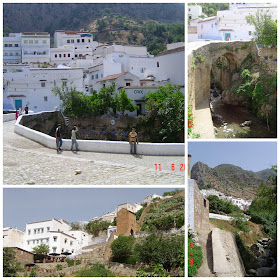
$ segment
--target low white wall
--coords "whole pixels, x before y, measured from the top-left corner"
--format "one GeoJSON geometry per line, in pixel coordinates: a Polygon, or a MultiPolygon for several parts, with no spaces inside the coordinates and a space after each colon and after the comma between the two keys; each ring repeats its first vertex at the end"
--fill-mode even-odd
{"type": "MultiPolygon", "coordinates": [[[[79,150],[83,151],[100,152],[113,153],[130,154],[130,146],[128,142],[120,141],[91,140],[77,140],[79,146],[79,150]]],[[[139,143],[137,146],[137,154],[142,155],[153,155],[176,156],[184,156],[185,150],[185,143],[139,143]]],[[[40,132],[33,130],[22,125],[20,123],[21,118],[25,115],[19,117],[15,124],[14,129],[15,133],[16,133],[52,149],[56,149],[56,143],[55,138],[40,132]]],[[[72,141],[69,139],[63,139],[62,148],[64,150],[70,150],[72,141]]]]}
{"type": "Polygon", "coordinates": [[[15,113],[11,113],[7,114],[3,114],[3,122],[5,122],[15,120],[15,113]]]}

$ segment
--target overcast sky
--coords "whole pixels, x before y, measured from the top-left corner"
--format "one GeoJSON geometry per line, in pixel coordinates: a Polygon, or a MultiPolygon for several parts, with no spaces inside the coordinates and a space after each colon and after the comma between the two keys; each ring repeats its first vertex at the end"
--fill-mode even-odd
{"type": "Polygon", "coordinates": [[[47,220],[52,218],[63,219],[70,223],[77,221],[88,221],[97,216],[102,216],[102,215],[115,210],[118,205],[126,202],[131,204],[142,201],[147,196],[154,193],[161,195],[165,192],[174,190],[177,188],[145,188],[142,187],[138,188],[4,188],[3,198],[4,202],[3,225],[5,227],[17,228],[24,231],[26,223],[47,220]]]}
{"type": "Polygon", "coordinates": [[[277,164],[277,142],[239,142],[188,142],[188,154],[191,154],[191,168],[196,162],[200,161],[206,164],[210,167],[213,168],[221,164],[232,164],[240,167],[246,170],[251,170],[255,172],[269,168],[277,164]]]}

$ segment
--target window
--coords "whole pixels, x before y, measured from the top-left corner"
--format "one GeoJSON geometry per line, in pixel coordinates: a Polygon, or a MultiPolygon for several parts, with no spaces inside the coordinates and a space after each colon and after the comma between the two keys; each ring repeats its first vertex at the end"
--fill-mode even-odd
{"type": "Polygon", "coordinates": [[[67,238],[65,238],[64,242],[66,245],[67,241],[67,238]]]}
{"type": "Polygon", "coordinates": [[[32,234],[31,233],[31,230],[28,230],[28,235],[32,234]]]}
{"type": "MultiPolygon", "coordinates": [[[[62,81],[62,86],[64,87],[65,86],[66,88],[67,84],[67,81],[63,80],[65,81],[62,81]]],[[[58,231],[60,231],[59,228],[58,231]]]]}
{"type": "Polygon", "coordinates": [[[249,35],[251,36],[252,35],[252,31],[249,31],[249,35]]]}
{"type": "Polygon", "coordinates": [[[76,57],[78,57],[77,53],[75,56],[76,57]]]}
{"type": "Polygon", "coordinates": [[[47,227],[47,232],[51,231],[50,230],[50,227],[47,227]]]}
{"type": "Polygon", "coordinates": [[[74,39],[71,39],[71,43],[74,43],[74,39]]]}
{"type": "Polygon", "coordinates": [[[46,243],[50,242],[49,241],[49,238],[46,238],[46,243]]]}
{"type": "Polygon", "coordinates": [[[68,54],[68,57],[70,57],[70,54],[68,54]]]}
{"type": "Polygon", "coordinates": [[[29,44],[33,44],[33,40],[29,40],[29,44]]]}
{"type": "Polygon", "coordinates": [[[38,242],[35,243],[39,244],[39,240],[35,240],[38,242]]]}
{"type": "Polygon", "coordinates": [[[36,229],[34,229],[34,234],[36,234],[36,229]]]}
{"type": "Polygon", "coordinates": [[[59,54],[60,59],[61,58],[61,54],[59,54]]]}
{"type": "Polygon", "coordinates": [[[64,54],[64,57],[66,57],[66,54],[64,54]]]}
{"type": "Polygon", "coordinates": [[[70,40],[67,40],[67,43],[70,43],[70,40]]]}
{"type": "Polygon", "coordinates": [[[19,55],[17,51],[16,54],[17,55],[19,55]]]}
{"type": "Polygon", "coordinates": [[[57,247],[53,247],[52,250],[53,248],[53,253],[57,253],[56,252],[57,247]]]}
{"type": "Polygon", "coordinates": [[[38,44],[38,40],[36,40],[35,39],[34,44],[38,44]]]}
{"type": "Polygon", "coordinates": [[[35,244],[35,240],[33,240],[33,244],[35,244]]]}
{"type": "Polygon", "coordinates": [[[74,245],[73,244],[73,241],[70,241],[70,246],[74,245]]]}
{"type": "Polygon", "coordinates": [[[98,79],[98,74],[97,75],[96,73],[95,78],[98,79]]]}
{"type": "Polygon", "coordinates": [[[94,80],[94,75],[95,74],[91,75],[91,79],[94,80]]]}
{"type": "Polygon", "coordinates": [[[74,253],[74,249],[72,249],[72,253],[74,253]]]}
{"type": "Polygon", "coordinates": [[[28,246],[29,244],[29,242],[31,241],[27,241],[28,246]]]}
{"type": "Polygon", "coordinates": [[[80,39],[77,39],[77,43],[80,43],[80,39]]]}
{"type": "Polygon", "coordinates": [[[55,54],[54,57],[57,57],[57,54],[55,54]]]}
{"type": "Polygon", "coordinates": [[[9,47],[12,47],[12,44],[9,44],[9,47]]]}
{"type": "Polygon", "coordinates": [[[84,43],[84,39],[82,39],[82,43],[84,43]]]}
{"type": "Polygon", "coordinates": [[[61,252],[64,252],[64,248],[63,249],[62,247],[61,252]]]}
{"type": "Polygon", "coordinates": [[[126,83],[126,86],[130,86],[131,84],[130,83],[126,83]]]}
{"type": "Polygon", "coordinates": [[[47,40],[43,40],[43,44],[47,44],[47,40]]]}
{"type": "Polygon", "coordinates": [[[88,42],[90,42],[90,39],[88,39],[88,42]]]}
{"type": "Polygon", "coordinates": [[[159,67],[159,62],[157,62],[157,67],[159,67]]]}
{"type": "Polygon", "coordinates": [[[103,74],[101,74],[101,78],[103,78],[103,74]]]}
{"type": "Polygon", "coordinates": [[[3,45],[6,47],[8,47],[8,44],[3,45]]]}
{"type": "Polygon", "coordinates": [[[55,242],[57,242],[57,237],[55,235],[53,238],[54,243],[55,242]]]}
{"type": "Polygon", "coordinates": [[[206,203],[206,199],[204,199],[204,205],[205,209],[207,204],[206,203]]]}
{"type": "Polygon", "coordinates": [[[82,54],[79,54],[79,57],[82,57],[82,54]]]}
{"type": "Polygon", "coordinates": [[[46,96],[44,96],[44,101],[47,102],[48,101],[48,97],[46,96]]]}
{"type": "Polygon", "coordinates": [[[140,71],[142,73],[144,73],[144,68],[141,68],[140,71]]]}
{"type": "Polygon", "coordinates": [[[41,87],[45,87],[45,85],[46,87],[45,82],[41,82],[41,87]]]}
{"type": "Polygon", "coordinates": [[[24,44],[28,44],[28,40],[24,40],[24,44]]]}

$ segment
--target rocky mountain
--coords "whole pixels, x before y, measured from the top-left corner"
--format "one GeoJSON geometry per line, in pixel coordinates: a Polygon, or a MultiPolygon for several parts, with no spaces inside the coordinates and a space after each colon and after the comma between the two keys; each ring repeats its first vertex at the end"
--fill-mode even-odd
{"type": "Polygon", "coordinates": [[[229,164],[222,164],[215,167],[216,168],[211,168],[207,165],[201,162],[196,162],[193,166],[191,170],[191,178],[195,180],[201,189],[209,188],[213,188],[222,192],[226,194],[247,199],[251,199],[255,196],[257,187],[263,182],[267,182],[266,181],[269,175],[273,174],[273,170],[269,169],[263,170],[258,172],[248,171],[241,168],[237,166],[229,164]]]}
{"type": "Polygon", "coordinates": [[[8,28],[12,30],[12,32],[28,32],[43,31],[48,32],[52,35],[55,30],[64,29],[74,30],[85,29],[94,21],[107,15],[117,15],[121,17],[126,16],[130,17],[135,20],[143,20],[141,21],[151,20],[164,23],[175,23],[184,21],[184,4],[180,3],[165,3],[167,4],[161,3],[117,3],[113,4],[107,3],[99,3],[95,4],[83,3],[5,3],[3,6],[3,18],[4,28],[8,28]]]}

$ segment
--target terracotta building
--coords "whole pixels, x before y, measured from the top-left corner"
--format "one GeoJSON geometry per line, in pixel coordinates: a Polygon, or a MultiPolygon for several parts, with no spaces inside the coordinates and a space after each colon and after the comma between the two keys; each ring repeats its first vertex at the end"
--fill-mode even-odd
{"type": "Polygon", "coordinates": [[[132,235],[132,236],[136,233],[137,229],[136,214],[124,208],[122,208],[117,214],[117,231],[118,235],[123,235],[127,236],[132,235]]]}

